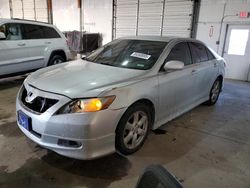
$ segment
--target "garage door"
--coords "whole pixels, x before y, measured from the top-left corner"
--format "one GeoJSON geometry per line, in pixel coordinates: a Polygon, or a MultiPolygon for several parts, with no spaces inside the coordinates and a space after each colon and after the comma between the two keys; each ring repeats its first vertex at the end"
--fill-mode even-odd
{"type": "Polygon", "coordinates": [[[11,10],[12,18],[16,18],[32,20],[40,21],[44,22],[48,22],[48,15],[47,0],[11,0],[10,6],[11,10]]]}
{"type": "Polygon", "coordinates": [[[190,37],[191,33],[193,14],[194,1],[190,0],[116,0],[114,6],[114,24],[113,28],[114,38],[118,38],[123,36],[134,35],[143,35],[166,36],[173,36],[190,37]]]}

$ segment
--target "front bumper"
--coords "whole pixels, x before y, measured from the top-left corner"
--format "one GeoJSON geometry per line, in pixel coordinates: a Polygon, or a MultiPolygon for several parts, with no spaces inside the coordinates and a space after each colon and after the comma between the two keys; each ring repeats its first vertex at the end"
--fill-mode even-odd
{"type": "MultiPolygon", "coordinates": [[[[59,154],[69,157],[79,159],[91,159],[103,156],[115,152],[115,129],[125,109],[113,110],[108,109],[97,112],[54,115],[57,110],[70,101],[67,97],[50,93],[31,88],[36,95],[58,99],[58,102],[43,113],[36,113],[26,107],[21,100],[20,95],[21,89],[16,100],[16,107],[17,113],[20,111],[29,117],[31,121],[31,129],[28,130],[21,126],[19,122],[17,121],[18,126],[26,136],[36,143],[59,154]],[[71,146],[63,143],[60,141],[67,141],[77,143],[78,145],[71,146]]],[[[25,88],[30,86],[26,84],[25,88]]]]}

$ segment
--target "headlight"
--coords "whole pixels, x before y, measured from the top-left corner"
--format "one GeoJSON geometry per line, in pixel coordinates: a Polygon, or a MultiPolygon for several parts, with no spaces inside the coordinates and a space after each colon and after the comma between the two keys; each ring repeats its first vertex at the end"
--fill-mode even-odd
{"type": "Polygon", "coordinates": [[[71,102],[58,111],[57,115],[58,114],[73,113],[91,112],[95,112],[106,109],[111,105],[115,98],[115,96],[109,96],[107,97],[96,98],[82,99],[78,99],[71,102]]]}

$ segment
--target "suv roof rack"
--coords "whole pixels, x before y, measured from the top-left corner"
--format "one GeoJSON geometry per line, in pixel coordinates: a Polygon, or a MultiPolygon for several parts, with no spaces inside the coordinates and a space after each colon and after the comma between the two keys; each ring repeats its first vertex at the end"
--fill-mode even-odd
{"type": "Polygon", "coordinates": [[[50,23],[46,22],[39,21],[33,20],[24,19],[16,18],[12,18],[10,19],[14,20],[27,21],[34,22],[47,24],[52,25],[50,23]]]}

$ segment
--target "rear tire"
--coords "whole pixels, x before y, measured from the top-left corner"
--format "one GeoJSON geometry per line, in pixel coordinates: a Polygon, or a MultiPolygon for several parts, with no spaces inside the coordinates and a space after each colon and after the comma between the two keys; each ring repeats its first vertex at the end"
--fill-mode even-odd
{"type": "Polygon", "coordinates": [[[217,78],[213,84],[212,88],[211,88],[209,96],[209,100],[204,103],[207,105],[214,105],[217,101],[219,97],[221,90],[222,86],[222,82],[221,79],[217,78]]]}
{"type": "Polygon", "coordinates": [[[149,108],[145,105],[141,103],[138,103],[134,105],[128,108],[128,109],[122,117],[118,125],[116,132],[115,146],[118,151],[119,152],[125,155],[131,154],[135,152],[141,148],[145,141],[148,135],[152,122],[152,116],[151,116],[149,108]]]}
{"type": "Polygon", "coordinates": [[[50,66],[58,64],[65,62],[65,59],[61,56],[59,55],[55,55],[51,57],[49,61],[48,66],[50,66]]]}

